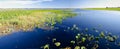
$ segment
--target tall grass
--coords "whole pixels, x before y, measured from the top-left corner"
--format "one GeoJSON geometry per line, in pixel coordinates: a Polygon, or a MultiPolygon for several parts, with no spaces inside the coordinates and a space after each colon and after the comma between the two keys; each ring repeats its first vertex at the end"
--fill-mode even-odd
{"type": "Polygon", "coordinates": [[[76,14],[71,12],[71,10],[58,10],[48,9],[50,10],[44,9],[45,10],[41,9],[43,10],[38,9],[34,10],[36,9],[31,10],[21,9],[14,9],[12,10],[1,10],[0,13],[0,33],[5,34],[7,34],[15,30],[17,31],[22,30],[26,30],[24,31],[29,30],[30,30],[34,28],[35,27],[51,26],[53,26],[58,22],[62,22],[62,20],[68,18],[66,17],[71,17],[76,15],[76,14]]]}

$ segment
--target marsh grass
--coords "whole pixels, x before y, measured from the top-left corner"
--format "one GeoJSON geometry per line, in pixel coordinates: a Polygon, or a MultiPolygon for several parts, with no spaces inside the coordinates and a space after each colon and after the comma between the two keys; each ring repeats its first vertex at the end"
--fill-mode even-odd
{"type": "Polygon", "coordinates": [[[39,9],[34,10],[36,9],[29,10],[23,9],[12,9],[10,10],[1,10],[0,13],[0,35],[8,34],[14,31],[24,30],[25,31],[31,30],[36,27],[40,27],[39,28],[46,26],[54,26],[58,21],[59,23],[63,21],[61,20],[68,18],[66,17],[71,17],[76,15],[76,14],[71,12],[71,10],[58,10],[48,9],[50,10],[44,9],[45,10],[39,9]]]}

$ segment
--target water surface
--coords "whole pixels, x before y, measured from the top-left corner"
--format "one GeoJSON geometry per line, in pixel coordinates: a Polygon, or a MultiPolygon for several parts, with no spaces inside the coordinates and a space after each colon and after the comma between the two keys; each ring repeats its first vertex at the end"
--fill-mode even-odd
{"type": "MultiPolygon", "coordinates": [[[[54,43],[52,43],[52,39],[55,38],[57,39],[57,41],[61,42],[61,46],[59,47],[63,47],[70,46],[68,41],[75,40],[75,35],[79,32],[69,31],[63,31],[65,30],[69,27],[72,27],[74,24],[82,30],[86,28],[90,29],[89,30],[89,31],[85,33],[87,34],[92,34],[96,36],[98,36],[99,33],[97,33],[91,30],[93,29],[91,28],[95,28],[100,31],[105,31],[106,33],[110,32],[114,35],[120,35],[120,12],[118,11],[106,11],[90,10],[85,10],[75,9],[73,12],[77,13],[78,15],[74,17],[65,19],[66,20],[63,20],[62,24],[59,24],[59,23],[55,25],[55,28],[59,28],[57,29],[50,30],[50,31],[38,28],[36,28],[32,31],[22,32],[24,31],[19,31],[19,32],[4,36],[1,36],[0,39],[0,49],[41,49],[41,45],[42,46],[46,44],[50,44],[50,48],[54,49],[58,49],[59,48],[55,47],[54,43]],[[101,28],[100,26],[101,24],[101,28]]],[[[111,49],[120,49],[120,47],[111,42],[110,41],[110,45],[108,46],[104,45],[106,44],[106,40],[102,40],[102,38],[99,45],[99,48],[97,49],[106,49],[108,47],[111,49]]],[[[120,42],[120,38],[116,41],[119,42],[120,42]]],[[[89,49],[89,47],[87,48],[89,49]]]]}

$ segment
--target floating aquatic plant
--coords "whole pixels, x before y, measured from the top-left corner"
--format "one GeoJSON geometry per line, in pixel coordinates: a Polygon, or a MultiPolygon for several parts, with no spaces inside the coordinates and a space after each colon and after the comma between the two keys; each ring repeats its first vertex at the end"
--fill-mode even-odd
{"type": "Polygon", "coordinates": [[[75,48],[73,49],[80,49],[80,46],[75,46],[75,48]]]}
{"type": "Polygon", "coordinates": [[[55,44],[57,47],[61,45],[61,43],[59,42],[55,42],[55,44]]]}
{"type": "Polygon", "coordinates": [[[111,42],[114,42],[115,40],[115,38],[111,36],[106,36],[106,39],[111,42]]]}
{"type": "Polygon", "coordinates": [[[82,37],[82,42],[85,42],[86,40],[86,38],[84,37],[82,37]]]}
{"type": "Polygon", "coordinates": [[[70,43],[75,44],[75,41],[71,40],[73,41],[70,41],[70,43]]]}
{"type": "Polygon", "coordinates": [[[49,46],[49,44],[46,44],[44,47],[44,49],[50,49],[49,46]]]}
{"type": "Polygon", "coordinates": [[[102,37],[106,36],[105,35],[103,31],[102,31],[99,36],[102,37]]]}
{"type": "Polygon", "coordinates": [[[84,46],[81,46],[81,49],[88,49],[84,46]]]}
{"type": "MultiPolygon", "coordinates": [[[[89,47],[89,49],[98,49],[99,48],[100,40],[103,39],[109,41],[106,45],[108,46],[110,46],[110,43],[109,42],[114,42],[116,45],[120,46],[120,42],[119,43],[115,42],[118,39],[118,36],[114,35],[111,34],[111,33],[105,34],[105,32],[102,31],[99,33],[98,36],[96,36],[92,34],[86,34],[86,32],[83,31],[83,32],[80,32],[75,35],[75,39],[74,39],[68,42],[70,42],[70,45],[67,45],[71,47],[60,48],[60,49],[72,49],[73,47],[74,49],[87,49],[89,47]],[[75,39],[77,39],[75,40],[75,39]],[[86,44],[86,43],[88,43],[86,44]],[[71,46],[72,45],[72,46],[71,46]]],[[[56,45],[57,48],[59,48],[59,46],[63,46],[64,44],[61,44],[60,42],[56,42],[56,38],[53,38],[52,41],[56,45]]],[[[76,27],[76,25],[73,25],[73,27],[72,28],[74,29],[72,31],[74,31],[75,29],[74,27],[76,27]]],[[[72,29],[69,27],[67,29],[72,29]]],[[[85,30],[88,30],[88,29],[85,29],[85,30]]],[[[64,28],[63,30],[65,30],[64,28]]],[[[75,31],[76,33],[77,31],[75,31]]],[[[71,31],[71,30],[70,30],[71,31]]],[[[109,47],[108,48],[109,48],[109,47]]]]}

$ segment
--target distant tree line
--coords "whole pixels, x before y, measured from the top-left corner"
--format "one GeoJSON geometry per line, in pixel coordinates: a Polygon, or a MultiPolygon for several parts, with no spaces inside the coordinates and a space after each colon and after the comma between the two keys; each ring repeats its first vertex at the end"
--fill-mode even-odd
{"type": "Polygon", "coordinates": [[[120,8],[120,7],[105,7],[108,8],[120,8]]]}

